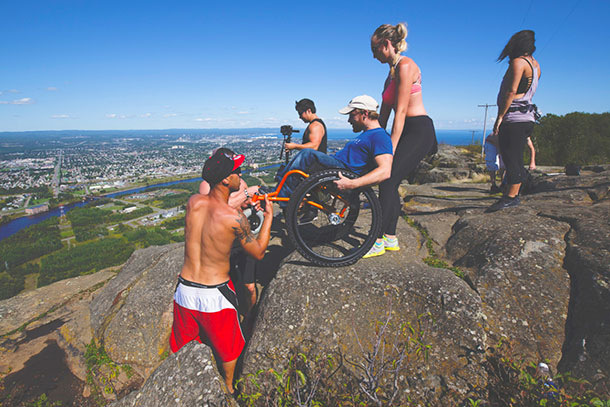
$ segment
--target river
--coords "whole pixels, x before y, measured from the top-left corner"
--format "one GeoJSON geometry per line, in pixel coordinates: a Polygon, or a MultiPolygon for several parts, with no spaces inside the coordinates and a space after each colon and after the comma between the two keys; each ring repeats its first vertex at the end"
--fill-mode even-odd
{"type": "MultiPolygon", "coordinates": [[[[41,222],[52,217],[61,215],[61,207],[59,207],[48,211],[34,215],[21,217],[0,226],[0,241],[14,234],[23,229],[41,222]]],[[[158,187],[172,185],[180,183],[193,182],[200,180],[200,178],[193,178],[189,179],[162,183],[160,183],[118,192],[102,195],[100,197],[114,198],[125,195],[137,193],[153,188],[158,187]]],[[[72,209],[86,205],[90,200],[83,202],[79,202],[63,206],[64,213],[66,213],[72,209]]]]}

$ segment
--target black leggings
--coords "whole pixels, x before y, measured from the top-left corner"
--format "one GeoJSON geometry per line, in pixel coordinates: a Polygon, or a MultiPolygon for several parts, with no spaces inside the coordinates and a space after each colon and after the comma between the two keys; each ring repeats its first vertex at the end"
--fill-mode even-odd
{"type": "Polygon", "coordinates": [[[379,196],[382,209],[382,234],[395,235],[397,222],[400,215],[401,207],[400,198],[398,192],[398,188],[402,180],[409,176],[417,167],[421,160],[430,153],[436,141],[436,137],[433,122],[428,116],[416,116],[406,118],[402,134],[399,141],[394,154],[392,166],[391,177],[383,182],[379,186],[379,196]]]}
{"type": "Polygon", "coordinates": [[[500,153],[506,169],[506,183],[510,185],[519,184],[526,180],[527,174],[523,165],[523,151],[527,141],[527,138],[531,136],[535,122],[502,122],[499,129],[499,143],[500,153]]]}

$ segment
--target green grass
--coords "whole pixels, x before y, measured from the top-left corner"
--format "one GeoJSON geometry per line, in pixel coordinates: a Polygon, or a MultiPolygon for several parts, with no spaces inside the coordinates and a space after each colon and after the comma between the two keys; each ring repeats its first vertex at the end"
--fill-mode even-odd
{"type": "Polygon", "coordinates": [[[72,228],[68,228],[60,231],[60,235],[61,239],[69,238],[74,236],[74,232],[73,232],[72,228]]]}
{"type": "Polygon", "coordinates": [[[248,175],[242,175],[241,179],[242,178],[245,181],[248,186],[252,186],[261,184],[261,180],[257,177],[255,177],[248,175]]]}
{"type": "Polygon", "coordinates": [[[446,269],[450,270],[458,277],[465,280],[465,274],[457,267],[451,266],[445,261],[439,258],[438,254],[434,251],[434,243],[432,239],[429,235],[426,229],[416,224],[413,220],[406,216],[405,215],[405,219],[410,226],[418,230],[425,239],[425,245],[428,252],[428,256],[423,259],[424,263],[432,267],[446,269]]]}

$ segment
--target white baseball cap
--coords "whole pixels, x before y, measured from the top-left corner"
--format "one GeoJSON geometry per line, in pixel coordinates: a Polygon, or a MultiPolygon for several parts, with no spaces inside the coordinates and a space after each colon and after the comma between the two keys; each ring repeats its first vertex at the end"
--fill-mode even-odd
{"type": "Polygon", "coordinates": [[[352,110],[356,109],[360,109],[370,111],[376,111],[379,106],[377,102],[373,97],[366,95],[361,95],[352,99],[345,108],[339,110],[339,114],[349,114],[352,110]]]}

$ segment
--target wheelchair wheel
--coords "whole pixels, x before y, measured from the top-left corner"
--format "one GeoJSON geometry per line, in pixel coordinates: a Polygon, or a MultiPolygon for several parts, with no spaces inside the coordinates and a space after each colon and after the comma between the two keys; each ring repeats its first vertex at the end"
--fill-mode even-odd
{"type": "Polygon", "coordinates": [[[320,266],[345,266],[355,263],[372,247],[381,230],[381,207],[375,192],[369,187],[348,191],[339,191],[334,182],[338,178],[338,172],[349,178],[357,178],[356,174],[344,169],[329,169],[313,174],[299,184],[292,195],[287,208],[285,218],[288,235],[291,241],[302,255],[313,263],[320,266]]]}

